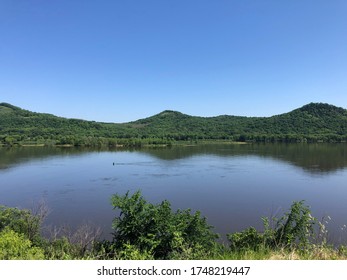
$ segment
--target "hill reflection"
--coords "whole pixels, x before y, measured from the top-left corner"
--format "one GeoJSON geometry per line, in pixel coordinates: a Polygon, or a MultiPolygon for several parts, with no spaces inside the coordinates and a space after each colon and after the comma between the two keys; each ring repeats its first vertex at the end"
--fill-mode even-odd
{"type": "Polygon", "coordinates": [[[108,152],[126,151],[146,154],[164,161],[169,161],[204,155],[212,155],[220,157],[251,156],[270,158],[293,165],[302,169],[306,172],[317,174],[332,173],[347,167],[347,143],[332,144],[320,143],[318,144],[246,144],[242,145],[234,144],[220,144],[181,146],[174,146],[170,148],[147,148],[126,150],[122,149],[111,149],[103,148],[97,149],[68,147],[70,148],[56,147],[26,147],[0,148],[0,169],[4,169],[14,167],[21,164],[53,157],[76,156],[92,152],[108,152]]]}

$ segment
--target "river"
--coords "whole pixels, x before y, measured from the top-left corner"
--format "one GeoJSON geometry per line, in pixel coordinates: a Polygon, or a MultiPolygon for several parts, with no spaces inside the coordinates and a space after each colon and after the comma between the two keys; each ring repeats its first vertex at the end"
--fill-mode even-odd
{"type": "Polygon", "coordinates": [[[118,213],[111,208],[110,197],[116,193],[121,194],[141,190],[143,195],[149,202],[158,203],[165,199],[169,200],[173,209],[183,209],[190,208],[193,212],[199,210],[222,237],[229,233],[242,230],[251,225],[262,231],[261,217],[278,217],[290,208],[293,201],[305,200],[305,204],[309,205],[315,217],[326,220],[329,231],[328,240],[337,243],[346,243],[347,237],[343,226],[347,224],[347,144],[228,144],[181,146],[174,146],[170,148],[147,148],[130,150],[120,149],[100,149],[45,147],[28,147],[0,148],[0,204],[12,207],[31,208],[44,200],[50,211],[44,225],[65,226],[73,228],[86,223],[90,223],[103,229],[103,237],[110,238],[112,220],[118,213]]]}

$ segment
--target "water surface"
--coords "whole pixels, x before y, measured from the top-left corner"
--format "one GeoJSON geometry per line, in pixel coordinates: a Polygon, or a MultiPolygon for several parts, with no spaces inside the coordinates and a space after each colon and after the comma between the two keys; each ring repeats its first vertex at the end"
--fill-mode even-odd
{"type": "Polygon", "coordinates": [[[347,144],[263,144],[225,145],[219,144],[194,146],[132,150],[105,150],[45,147],[0,148],[0,204],[14,207],[29,208],[43,199],[51,210],[46,223],[59,226],[66,225],[73,227],[89,222],[103,228],[105,238],[110,235],[112,219],[116,214],[110,203],[110,198],[114,193],[123,194],[127,191],[141,190],[145,198],[152,203],[158,203],[165,199],[169,200],[174,208],[199,210],[223,237],[227,233],[242,230],[250,226],[262,229],[261,216],[277,216],[289,208],[293,201],[305,200],[306,204],[310,205],[314,216],[321,218],[328,215],[333,219],[329,223],[329,238],[335,242],[347,242],[347,235],[341,229],[347,222],[347,144]]]}

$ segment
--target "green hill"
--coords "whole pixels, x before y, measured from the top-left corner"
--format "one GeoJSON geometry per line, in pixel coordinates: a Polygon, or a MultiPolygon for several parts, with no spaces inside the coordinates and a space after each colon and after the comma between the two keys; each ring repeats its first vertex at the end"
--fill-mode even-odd
{"type": "Polygon", "coordinates": [[[104,123],[74,119],[61,118],[50,114],[36,113],[22,109],[7,103],[0,103],[0,142],[4,144],[38,143],[47,144],[98,145],[138,145],[142,143],[153,144],[161,144],[179,140],[224,139],[236,141],[266,141],[273,142],[277,141],[288,142],[347,141],[347,110],[336,106],[322,103],[311,103],[290,112],[270,117],[245,117],[224,115],[215,117],[202,117],[192,116],[173,111],[164,111],[151,117],[127,123],[104,123]]]}
{"type": "Polygon", "coordinates": [[[92,145],[102,144],[100,138],[126,137],[130,136],[125,133],[126,127],[118,124],[104,123],[74,119],[69,119],[55,116],[50,114],[36,113],[22,109],[6,103],[0,103],[0,141],[8,144],[22,142],[31,143],[51,143],[55,144],[92,145]]]}
{"type": "Polygon", "coordinates": [[[131,127],[136,129],[140,135],[149,136],[155,134],[182,140],[193,139],[224,139],[258,141],[323,141],[338,141],[345,140],[347,135],[347,110],[332,105],[320,103],[311,103],[300,108],[287,113],[270,117],[250,117],[230,116],[226,115],[206,118],[189,116],[175,111],[165,111],[157,115],[130,123],[131,127]]]}

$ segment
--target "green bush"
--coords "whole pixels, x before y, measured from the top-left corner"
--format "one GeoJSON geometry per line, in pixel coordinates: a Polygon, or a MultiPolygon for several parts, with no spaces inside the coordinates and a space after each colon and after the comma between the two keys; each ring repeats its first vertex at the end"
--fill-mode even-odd
{"type": "Polygon", "coordinates": [[[312,217],[311,212],[308,206],[305,206],[303,200],[298,202],[294,202],[291,207],[289,212],[285,213],[278,221],[276,225],[274,237],[275,244],[282,246],[296,247],[300,249],[304,249],[308,247],[312,240],[314,233],[314,226],[316,222],[316,218],[312,217]]]}
{"type": "Polygon", "coordinates": [[[274,226],[270,227],[269,219],[263,218],[264,227],[265,229],[263,233],[258,232],[255,228],[251,227],[243,231],[226,235],[230,243],[230,248],[235,251],[250,250],[255,250],[267,248],[277,249],[279,248],[302,249],[306,249],[311,245],[314,235],[314,227],[316,220],[311,214],[309,207],[304,205],[303,200],[292,204],[289,212],[286,212],[280,219],[274,219],[274,226]]]}
{"type": "Polygon", "coordinates": [[[80,257],[77,253],[76,254],[77,250],[75,245],[70,243],[68,239],[66,237],[62,237],[62,238],[51,241],[46,240],[45,244],[44,245],[45,255],[47,259],[56,260],[68,260],[75,259],[80,257]]]}
{"type": "Polygon", "coordinates": [[[0,206],[0,232],[6,228],[10,229],[17,233],[22,234],[32,242],[36,243],[40,242],[41,236],[40,238],[41,222],[42,222],[39,216],[32,215],[32,213],[28,210],[23,210],[16,208],[9,208],[4,206],[0,206]]]}
{"type": "Polygon", "coordinates": [[[123,249],[118,252],[117,253],[117,259],[126,260],[153,260],[154,258],[152,254],[146,251],[140,251],[140,250],[137,246],[129,244],[124,244],[123,247],[123,249]]]}
{"type": "Polygon", "coordinates": [[[37,247],[33,246],[30,240],[26,238],[23,234],[20,234],[8,228],[4,228],[0,233],[0,259],[5,260],[25,260],[44,259],[44,255],[43,250],[37,247]]]}
{"type": "Polygon", "coordinates": [[[230,234],[227,234],[227,239],[228,239],[230,243],[230,247],[233,251],[246,250],[257,250],[259,249],[262,244],[263,246],[264,239],[263,235],[257,231],[254,227],[251,227],[243,231],[230,234]]]}
{"type": "Polygon", "coordinates": [[[149,203],[142,197],[140,192],[136,191],[131,197],[128,191],[124,196],[116,195],[112,196],[112,204],[115,209],[120,209],[120,215],[115,218],[113,223],[114,233],[113,245],[115,250],[124,250],[124,244],[129,244],[138,248],[139,252],[146,252],[152,255],[157,259],[167,259],[171,253],[181,253],[188,248],[199,248],[199,250],[208,252],[214,248],[218,235],[212,232],[212,227],[207,224],[206,218],[200,216],[200,212],[191,214],[190,209],[172,212],[170,203],[166,200],[157,205],[149,203]]]}

